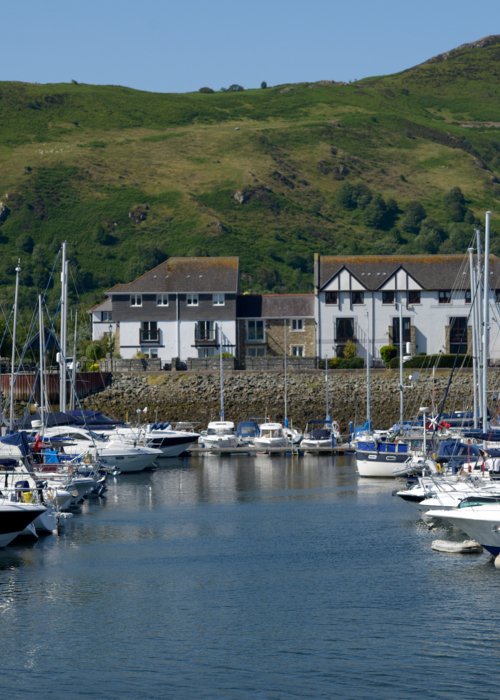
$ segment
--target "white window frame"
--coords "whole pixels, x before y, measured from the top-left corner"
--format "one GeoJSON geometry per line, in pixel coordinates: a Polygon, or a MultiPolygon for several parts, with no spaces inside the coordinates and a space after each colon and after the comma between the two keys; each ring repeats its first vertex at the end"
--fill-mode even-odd
{"type": "Polygon", "coordinates": [[[108,310],[104,311],[101,311],[101,322],[105,322],[107,323],[112,322],[112,311],[108,310]]]}
{"type": "Polygon", "coordinates": [[[169,295],[166,293],[161,293],[156,295],[156,305],[162,307],[168,307],[169,305],[169,295]]]}
{"type": "Polygon", "coordinates": [[[197,293],[188,293],[186,296],[186,305],[189,307],[197,307],[199,304],[199,297],[197,293]]]}
{"type": "Polygon", "coordinates": [[[225,304],[225,297],[224,293],[213,293],[212,298],[213,307],[214,306],[224,306],[225,304]]]}
{"type": "Polygon", "coordinates": [[[293,357],[304,357],[304,346],[302,345],[292,345],[291,348],[291,353],[293,357]]]}
{"type": "Polygon", "coordinates": [[[293,332],[304,332],[305,328],[304,320],[305,319],[301,318],[290,319],[290,330],[293,332]]]}
{"type": "Polygon", "coordinates": [[[131,294],[130,297],[130,306],[133,307],[142,307],[142,295],[140,294],[131,294]]]}

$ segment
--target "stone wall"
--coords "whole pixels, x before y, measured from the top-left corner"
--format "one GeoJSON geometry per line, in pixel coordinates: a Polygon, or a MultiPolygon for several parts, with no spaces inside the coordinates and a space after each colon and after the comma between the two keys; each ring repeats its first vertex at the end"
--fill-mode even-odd
{"type": "MultiPolygon", "coordinates": [[[[148,408],[147,421],[170,421],[187,420],[196,421],[201,429],[211,420],[218,418],[220,405],[220,377],[217,371],[198,372],[115,374],[111,386],[84,401],[84,406],[101,410],[118,418],[136,419],[136,410],[148,408]]],[[[267,416],[274,419],[282,419],[285,414],[285,395],[284,376],[282,372],[231,371],[224,375],[224,394],[225,418],[236,422],[253,417],[267,416]]],[[[330,413],[339,423],[343,432],[347,431],[349,421],[361,422],[365,420],[367,397],[365,371],[343,370],[330,370],[328,386],[330,413]]],[[[295,427],[303,428],[307,419],[324,417],[326,404],[325,375],[323,371],[313,370],[288,374],[286,392],[288,418],[295,427]]],[[[399,370],[383,370],[371,371],[371,408],[372,420],[377,427],[388,427],[399,420],[400,403],[399,370]]],[[[404,381],[404,391],[405,419],[415,417],[422,406],[439,406],[449,381],[450,370],[440,370],[434,375],[421,369],[418,380],[410,382],[410,372],[405,372],[404,381]]],[[[472,409],[472,374],[470,370],[462,370],[453,377],[444,411],[472,409]]],[[[500,372],[496,369],[489,372],[490,412],[496,414],[496,394],[500,372]]]]}

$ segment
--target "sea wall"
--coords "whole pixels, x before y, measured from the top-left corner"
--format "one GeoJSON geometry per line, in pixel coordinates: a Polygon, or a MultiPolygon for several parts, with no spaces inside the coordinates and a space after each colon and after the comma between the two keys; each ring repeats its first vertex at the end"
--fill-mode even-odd
{"type": "MultiPolygon", "coordinates": [[[[322,418],[325,414],[327,387],[331,417],[338,421],[343,432],[347,431],[349,421],[361,422],[365,420],[367,403],[367,380],[365,371],[345,370],[331,370],[327,382],[324,371],[289,372],[286,383],[283,372],[262,372],[234,371],[225,373],[223,383],[225,418],[235,422],[253,417],[267,417],[281,421],[286,414],[294,427],[303,428],[308,418],[322,418]]],[[[129,374],[114,374],[110,385],[102,391],[83,400],[84,407],[98,409],[113,416],[134,421],[140,416],[142,422],[190,420],[197,423],[200,430],[210,420],[218,419],[220,407],[220,377],[218,372],[168,372],[129,374]]],[[[450,384],[450,370],[441,370],[434,373],[424,370],[412,375],[406,370],[404,377],[404,418],[414,417],[422,406],[439,408],[446,391],[447,395],[444,411],[473,409],[472,370],[455,371],[450,384]]],[[[388,427],[399,419],[400,409],[399,370],[372,370],[370,380],[371,418],[378,427],[388,427]]],[[[489,409],[495,415],[500,370],[494,369],[489,372],[489,409]]]]}

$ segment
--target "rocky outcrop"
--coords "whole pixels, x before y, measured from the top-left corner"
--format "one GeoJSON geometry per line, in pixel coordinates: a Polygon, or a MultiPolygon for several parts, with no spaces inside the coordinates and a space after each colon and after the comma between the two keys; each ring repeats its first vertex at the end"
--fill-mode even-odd
{"type": "MultiPolygon", "coordinates": [[[[192,420],[205,427],[209,420],[218,418],[220,407],[220,378],[217,371],[200,372],[163,372],[126,375],[116,373],[109,388],[84,400],[85,406],[101,410],[118,418],[136,419],[136,412],[147,408],[148,421],[161,420],[165,421],[192,420]]],[[[283,372],[268,372],[230,371],[224,375],[224,405],[226,418],[234,421],[267,416],[274,419],[282,419],[285,415],[285,383],[283,372]]],[[[323,371],[289,372],[286,387],[286,413],[293,425],[302,429],[308,419],[322,417],[325,412],[327,383],[323,371]]],[[[349,421],[360,422],[365,420],[367,403],[366,376],[364,371],[348,371],[334,370],[329,373],[328,390],[331,417],[338,421],[343,432],[347,432],[349,421]]],[[[398,420],[400,408],[399,372],[395,370],[374,370],[371,374],[371,413],[373,422],[379,427],[388,427],[398,420]]],[[[441,370],[435,376],[422,370],[418,379],[411,381],[409,373],[405,373],[404,384],[405,417],[417,416],[420,406],[439,406],[448,384],[449,370],[441,370]]],[[[468,370],[456,374],[450,387],[444,410],[466,410],[472,408],[472,373],[468,370]]],[[[497,369],[490,372],[490,389],[497,387],[500,373],[497,369]]],[[[495,414],[494,393],[490,411],[495,414]]]]}

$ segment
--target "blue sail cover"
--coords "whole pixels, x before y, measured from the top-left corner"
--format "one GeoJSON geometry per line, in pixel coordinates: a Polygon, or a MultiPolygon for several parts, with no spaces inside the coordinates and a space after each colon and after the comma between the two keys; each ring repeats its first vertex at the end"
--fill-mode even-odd
{"type": "Polygon", "coordinates": [[[30,447],[27,435],[23,432],[17,432],[0,438],[0,442],[11,445],[13,445],[19,448],[23,456],[27,456],[30,452],[30,447]]]}

